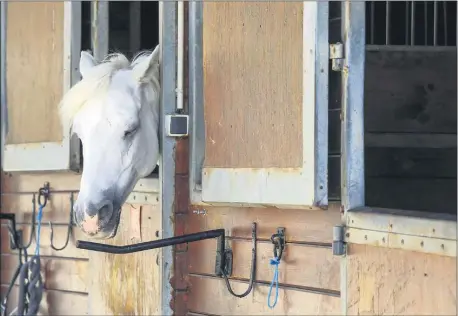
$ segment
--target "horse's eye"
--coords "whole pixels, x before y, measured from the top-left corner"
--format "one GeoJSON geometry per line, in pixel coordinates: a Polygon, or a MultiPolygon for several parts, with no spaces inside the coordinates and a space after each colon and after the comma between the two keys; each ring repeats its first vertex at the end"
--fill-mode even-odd
{"type": "Polygon", "coordinates": [[[137,128],[133,128],[133,129],[128,130],[124,132],[124,138],[126,138],[132,136],[137,130],[137,128]]]}

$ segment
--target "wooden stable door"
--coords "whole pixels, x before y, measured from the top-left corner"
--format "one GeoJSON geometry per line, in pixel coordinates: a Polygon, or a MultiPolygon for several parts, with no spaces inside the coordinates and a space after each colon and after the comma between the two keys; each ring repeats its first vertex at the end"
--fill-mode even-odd
{"type": "Polygon", "coordinates": [[[328,4],[306,2],[239,3],[207,3],[203,6],[202,57],[203,70],[201,78],[191,76],[191,80],[200,81],[203,106],[196,104],[192,110],[195,124],[203,124],[202,136],[197,133],[191,134],[195,157],[202,157],[194,160],[195,180],[191,185],[198,194],[191,194],[194,203],[218,205],[273,206],[284,208],[326,208],[328,203],[327,175],[328,129],[327,117],[328,99],[328,21],[328,4]]]}

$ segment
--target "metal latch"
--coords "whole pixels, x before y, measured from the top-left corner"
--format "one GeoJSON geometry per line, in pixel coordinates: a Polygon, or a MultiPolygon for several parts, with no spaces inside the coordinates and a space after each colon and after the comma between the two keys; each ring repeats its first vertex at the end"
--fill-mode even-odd
{"type": "Polygon", "coordinates": [[[330,44],[329,48],[330,48],[329,56],[332,61],[332,70],[335,71],[342,71],[344,62],[344,48],[342,43],[339,42],[334,44],[330,44]]]}
{"type": "Polygon", "coordinates": [[[180,114],[175,114],[171,115],[166,115],[165,120],[166,135],[168,136],[177,137],[181,137],[188,136],[189,128],[189,117],[188,115],[180,114]]]}
{"type": "Polygon", "coordinates": [[[344,239],[344,235],[345,231],[344,226],[334,226],[333,229],[333,240],[332,245],[333,255],[337,256],[341,256],[345,255],[346,251],[346,247],[344,239]]]}

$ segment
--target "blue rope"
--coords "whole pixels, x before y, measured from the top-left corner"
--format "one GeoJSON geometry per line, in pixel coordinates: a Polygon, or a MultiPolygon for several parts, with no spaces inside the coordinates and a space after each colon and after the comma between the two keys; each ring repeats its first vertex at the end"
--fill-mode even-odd
{"type": "Polygon", "coordinates": [[[43,211],[44,206],[41,206],[40,204],[37,216],[37,227],[36,244],[35,255],[38,256],[40,255],[40,240],[41,226],[43,211]]]}
{"type": "Polygon", "coordinates": [[[272,258],[274,259],[270,259],[270,265],[273,266],[274,266],[274,274],[273,279],[270,285],[268,296],[268,304],[269,308],[273,309],[276,306],[278,298],[278,267],[280,263],[280,260],[277,258],[272,258]],[[271,297],[271,294],[274,283],[275,283],[275,299],[272,305],[270,301],[271,297]]]}

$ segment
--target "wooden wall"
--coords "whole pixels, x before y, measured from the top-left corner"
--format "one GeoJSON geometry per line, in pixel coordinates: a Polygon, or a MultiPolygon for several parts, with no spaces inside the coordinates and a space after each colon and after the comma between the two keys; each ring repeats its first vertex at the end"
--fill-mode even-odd
{"type": "MultiPolygon", "coordinates": [[[[332,227],[340,222],[340,204],[331,205],[327,211],[286,210],[271,208],[203,207],[189,205],[188,188],[188,140],[182,140],[177,145],[176,166],[175,234],[179,235],[213,229],[222,228],[226,230],[234,258],[232,275],[230,281],[235,293],[242,293],[248,286],[251,255],[251,222],[257,222],[258,241],[256,285],[246,298],[237,298],[228,293],[224,280],[214,275],[216,240],[210,240],[197,242],[175,248],[175,273],[171,282],[175,290],[173,306],[176,315],[257,315],[274,314],[293,315],[316,314],[340,314],[340,273],[339,260],[331,254],[332,227]],[[273,276],[273,270],[268,261],[273,257],[273,247],[269,239],[278,227],[285,227],[288,241],[279,272],[280,292],[277,306],[271,311],[267,305],[268,288],[273,276]]],[[[300,108],[302,95],[300,66],[302,62],[302,3],[287,3],[236,2],[232,3],[204,3],[204,64],[205,80],[204,91],[206,128],[211,132],[207,136],[206,166],[245,166],[249,167],[280,166],[294,163],[301,135],[289,136],[299,123],[296,111],[300,108]],[[280,49],[281,45],[291,47],[288,51],[280,49]],[[283,149],[292,155],[282,155],[283,149]]]]}
{"type": "Polygon", "coordinates": [[[381,47],[381,51],[366,50],[365,84],[366,200],[368,206],[404,209],[455,214],[457,207],[456,183],[457,171],[457,145],[456,141],[457,121],[457,62],[456,47],[446,47],[442,49],[425,49],[399,50],[381,47]]]}
{"type": "MultiPolygon", "coordinates": [[[[61,247],[65,243],[70,212],[70,192],[75,192],[75,200],[79,189],[80,176],[72,173],[7,173],[1,172],[1,212],[16,213],[19,229],[23,229],[26,244],[30,235],[32,215],[32,193],[37,191],[46,182],[50,182],[52,192],[50,200],[44,210],[40,239],[40,253],[42,257],[42,275],[46,286],[40,309],[41,315],[84,315],[88,314],[103,315],[152,315],[160,313],[161,284],[160,251],[149,251],[138,254],[113,256],[76,249],[74,240],[85,239],[79,228],[75,227],[68,246],[62,251],[53,250],[50,246],[50,232],[49,222],[53,223],[55,247],[61,247]],[[52,191],[66,191],[69,193],[57,193],[52,191]]],[[[59,140],[62,136],[56,107],[62,94],[63,3],[55,2],[29,3],[10,3],[8,5],[8,41],[7,64],[9,128],[8,143],[39,142],[59,140]]],[[[134,205],[136,210],[132,211],[130,205],[124,206],[117,236],[106,243],[121,245],[161,238],[161,213],[158,203],[151,205],[134,205]],[[134,229],[140,229],[140,238],[132,238],[134,229]]],[[[17,251],[10,250],[7,223],[3,220],[0,227],[1,239],[0,255],[1,263],[0,285],[2,298],[5,293],[18,264],[17,251]]],[[[9,307],[10,313],[17,305],[17,285],[10,298],[9,307]]],[[[35,238],[27,252],[31,255],[35,250],[35,238]]]]}
{"type": "Polygon", "coordinates": [[[362,245],[350,245],[348,249],[347,290],[347,315],[456,315],[456,281],[457,265],[456,258],[392,249],[362,245]]]}

